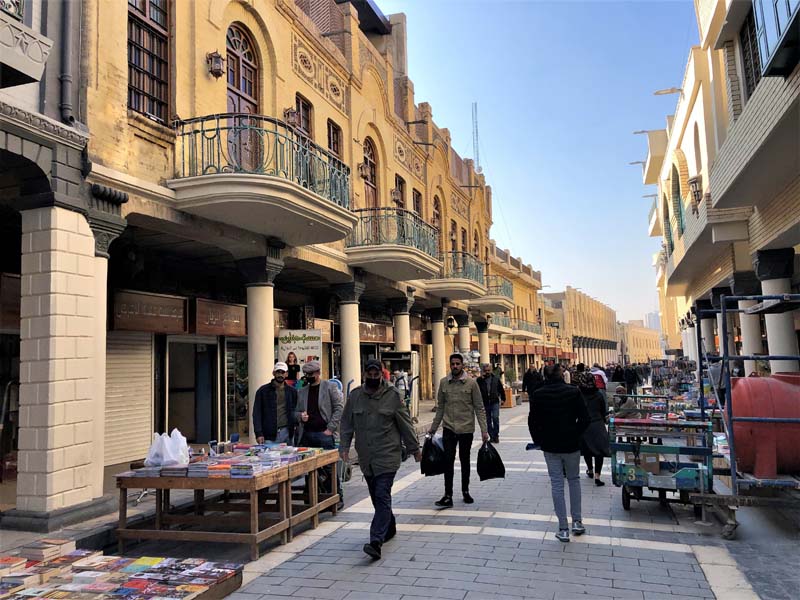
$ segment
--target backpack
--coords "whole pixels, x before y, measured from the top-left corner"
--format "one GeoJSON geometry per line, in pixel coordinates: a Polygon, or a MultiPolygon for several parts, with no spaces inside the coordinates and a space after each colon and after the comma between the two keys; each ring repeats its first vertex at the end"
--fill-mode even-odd
{"type": "Polygon", "coordinates": [[[599,389],[605,390],[606,388],[606,384],[602,376],[598,373],[593,373],[595,374],[592,374],[596,388],[599,389]]]}

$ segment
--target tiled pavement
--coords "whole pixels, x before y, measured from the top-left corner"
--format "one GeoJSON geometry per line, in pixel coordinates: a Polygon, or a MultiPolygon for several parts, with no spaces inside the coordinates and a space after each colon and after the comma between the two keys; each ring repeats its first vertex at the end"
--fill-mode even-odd
{"type": "Polygon", "coordinates": [[[346,488],[348,508],[336,518],[325,521],[320,529],[300,536],[291,544],[278,548],[246,567],[246,585],[230,598],[240,600],[280,597],[339,600],[440,598],[467,599],[515,598],[565,599],[594,597],[651,600],[686,598],[718,598],[729,600],[758,598],[735,561],[718,537],[719,526],[696,526],[691,510],[678,506],[666,511],[656,503],[634,503],[630,513],[622,509],[619,492],[605,472],[606,487],[598,488],[587,478],[582,479],[584,521],[589,534],[564,545],[553,538],[556,527],[542,453],[523,450],[528,439],[525,406],[501,412],[503,427],[499,449],[507,468],[506,479],[479,482],[473,470],[471,491],[477,502],[469,507],[458,502],[454,509],[436,510],[432,504],[442,493],[442,477],[422,478],[412,460],[403,465],[394,488],[394,505],[398,520],[398,536],[383,547],[383,559],[373,563],[362,553],[372,509],[358,470],[346,488]]]}

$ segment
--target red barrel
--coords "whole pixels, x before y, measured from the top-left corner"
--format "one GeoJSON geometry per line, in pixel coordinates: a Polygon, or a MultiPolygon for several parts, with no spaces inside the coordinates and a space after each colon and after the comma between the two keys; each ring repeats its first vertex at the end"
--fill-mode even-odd
{"type": "MultiPolygon", "coordinates": [[[[739,471],[750,473],[760,479],[774,479],[779,474],[800,474],[800,424],[736,422],[734,428],[736,457],[739,471]]],[[[768,377],[732,378],[732,405],[734,417],[800,418],[800,373],[783,373],[768,377]]]]}

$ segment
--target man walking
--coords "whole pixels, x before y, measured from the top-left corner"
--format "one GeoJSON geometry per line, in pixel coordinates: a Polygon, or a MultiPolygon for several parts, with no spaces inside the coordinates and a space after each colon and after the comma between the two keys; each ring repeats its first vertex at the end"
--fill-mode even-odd
{"type": "Polygon", "coordinates": [[[543,384],[543,377],[533,363],[531,363],[523,376],[522,388],[522,392],[527,392],[529,401],[535,391],[539,389],[543,384]]]}
{"type": "Polygon", "coordinates": [[[493,375],[491,364],[485,363],[481,365],[482,375],[477,381],[482,396],[483,404],[486,415],[488,432],[492,443],[499,443],[499,418],[501,397],[503,393],[503,387],[499,380],[493,375]]]}
{"type": "MultiPolygon", "coordinates": [[[[342,394],[338,386],[331,382],[321,380],[321,366],[319,361],[314,360],[305,363],[302,368],[306,385],[299,391],[295,414],[297,423],[297,438],[301,446],[328,449],[335,449],[335,438],[337,434],[343,409],[342,394]]],[[[332,469],[328,466],[323,469],[327,477],[327,482],[323,483],[323,489],[330,491],[330,480],[332,469]]],[[[341,483],[341,469],[337,469],[338,488],[341,502],[343,501],[343,495],[341,483]]]]}
{"type": "Polygon", "coordinates": [[[488,441],[489,437],[481,392],[475,379],[470,378],[464,370],[463,356],[459,353],[454,353],[449,358],[451,374],[442,379],[439,385],[437,399],[437,411],[429,432],[430,437],[435,434],[440,424],[443,424],[443,442],[446,459],[445,482],[445,492],[443,497],[434,504],[440,507],[452,507],[454,469],[455,455],[457,446],[461,465],[462,495],[465,503],[472,504],[474,500],[469,493],[470,465],[470,454],[475,428],[475,419],[477,418],[482,434],[483,441],[488,441]]]}
{"type": "Polygon", "coordinates": [[[392,511],[391,490],[395,476],[401,464],[402,450],[401,442],[405,444],[407,450],[419,462],[421,458],[417,436],[403,399],[398,390],[383,379],[381,365],[376,359],[367,362],[363,385],[352,390],[345,406],[341,422],[341,439],[340,452],[344,461],[348,461],[350,448],[354,435],[360,468],[367,482],[371,500],[375,510],[370,529],[370,542],[363,547],[363,551],[375,560],[380,559],[382,546],[396,535],[396,520],[392,511]]]}
{"type": "Polygon", "coordinates": [[[262,444],[266,441],[281,443],[290,442],[293,438],[296,424],[295,415],[297,400],[297,391],[285,383],[289,367],[283,362],[277,362],[274,367],[272,381],[262,386],[257,390],[253,410],[253,424],[257,443],[262,444]]]}
{"type": "Polygon", "coordinates": [[[580,478],[579,474],[580,460],[580,444],[583,434],[590,422],[586,406],[578,388],[564,383],[560,365],[554,364],[545,367],[545,383],[531,398],[528,425],[533,442],[543,450],[551,485],[551,490],[554,507],[559,523],[559,532],[555,535],[559,541],[568,542],[570,535],[564,493],[564,481],[565,473],[569,486],[573,535],[582,535],[586,530],[582,524],[580,478]]]}

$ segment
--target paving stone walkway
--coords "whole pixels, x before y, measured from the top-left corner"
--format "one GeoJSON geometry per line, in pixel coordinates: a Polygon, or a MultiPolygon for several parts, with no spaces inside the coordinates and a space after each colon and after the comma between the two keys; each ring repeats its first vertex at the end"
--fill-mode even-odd
{"type": "Polygon", "coordinates": [[[288,545],[278,547],[246,568],[246,584],[230,599],[241,600],[281,597],[341,600],[447,598],[455,599],[530,598],[557,600],[588,597],[651,600],[686,598],[716,598],[735,600],[758,598],[732,555],[719,540],[719,526],[696,525],[691,508],[662,509],[657,502],[634,502],[631,512],[622,510],[619,489],[613,486],[607,471],[603,473],[607,486],[597,488],[589,478],[582,478],[583,512],[588,534],[563,545],[552,537],[557,529],[542,452],[523,450],[529,439],[526,426],[527,406],[501,411],[501,443],[497,446],[506,464],[506,479],[479,482],[473,470],[471,491],[477,503],[464,506],[457,497],[454,509],[437,510],[432,503],[442,495],[442,477],[424,478],[410,459],[398,474],[393,493],[399,535],[383,547],[383,559],[372,563],[362,552],[372,514],[363,479],[357,470],[346,488],[348,509],[288,545]]]}

